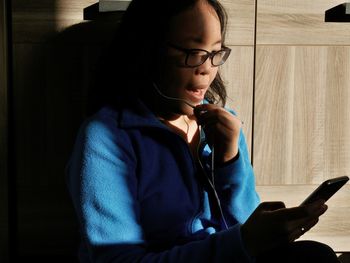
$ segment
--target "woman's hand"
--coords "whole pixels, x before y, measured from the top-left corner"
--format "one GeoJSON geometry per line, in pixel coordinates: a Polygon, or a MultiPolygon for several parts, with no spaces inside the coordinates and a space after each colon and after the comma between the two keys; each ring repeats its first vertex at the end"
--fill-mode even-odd
{"type": "Polygon", "coordinates": [[[213,104],[200,104],[194,109],[194,113],[197,119],[198,124],[202,126],[205,132],[209,145],[215,147],[215,162],[220,164],[228,161],[234,158],[238,153],[238,143],[240,131],[242,124],[240,120],[232,114],[223,108],[213,104]]]}
{"type": "Polygon", "coordinates": [[[267,202],[261,203],[244,224],[242,225],[241,230],[242,239],[248,251],[251,255],[256,256],[265,251],[282,244],[294,241],[310,229],[317,224],[319,216],[321,216],[327,209],[327,207],[322,199],[309,205],[290,208],[285,208],[285,205],[281,202],[267,202]]]}

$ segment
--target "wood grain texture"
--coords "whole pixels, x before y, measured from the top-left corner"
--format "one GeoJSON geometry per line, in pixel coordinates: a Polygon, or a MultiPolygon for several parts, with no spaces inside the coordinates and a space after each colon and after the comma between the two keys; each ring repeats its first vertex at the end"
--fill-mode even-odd
{"type": "Polygon", "coordinates": [[[255,0],[243,0],[239,1],[225,0],[220,1],[224,7],[228,15],[227,33],[226,42],[227,45],[254,45],[255,23],[255,0]]]}
{"type": "Polygon", "coordinates": [[[227,86],[228,99],[227,100],[227,106],[235,111],[238,117],[244,122],[243,129],[247,142],[250,153],[251,151],[252,125],[253,105],[253,86],[254,50],[253,46],[229,46],[232,50],[228,60],[220,69],[223,78],[227,86]]]}
{"type": "Polygon", "coordinates": [[[48,38],[55,35],[55,33],[60,32],[73,25],[83,22],[83,9],[97,2],[94,0],[79,0],[75,1],[59,0],[36,0],[32,1],[14,0],[12,5],[13,12],[12,17],[13,25],[13,39],[14,43],[41,43],[47,41],[48,38]]]}
{"type": "Polygon", "coordinates": [[[18,249],[20,257],[50,256],[60,256],[71,255],[75,252],[77,240],[77,227],[75,223],[75,216],[67,193],[64,170],[78,129],[86,113],[87,90],[100,50],[101,46],[89,43],[83,44],[70,37],[72,32],[68,32],[68,36],[61,34],[50,42],[44,44],[38,43],[18,44],[14,45],[14,72],[15,120],[16,155],[18,195],[18,229],[20,243],[18,249]]]}
{"type": "MultiPolygon", "coordinates": [[[[328,210],[325,214],[321,216],[318,224],[303,236],[302,235],[301,240],[314,240],[325,243],[332,247],[335,251],[339,252],[350,251],[350,223],[349,219],[350,211],[350,185],[346,185],[341,189],[327,202],[328,210]]],[[[297,206],[319,185],[278,185],[274,186],[270,185],[268,186],[257,186],[257,190],[260,196],[262,201],[281,201],[285,202],[287,208],[297,206]]]]}
{"type": "Polygon", "coordinates": [[[257,50],[256,77],[256,90],[254,143],[254,165],[257,175],[257,182],[262,185],[273,184],[296,184],[319,183],[328,178],[350,174],[350,115],[350,96],[349,92],[350,84],[350,47],[296,47],[258,46],[257,50]]]}
{"type": "Polygon", "coordinates": [[[8,60],[7,49],[7,19],[5,10],[6,10],[5,2],[1,0],[0,5],[0,75],[0,262],[8,262],[9,258],[9,235],[8,231],[9,227],[8,202],[8,167],[7,163],[8,159],[7,149],[8,143],[7,137],[8,133],[7,125],[8,121],[8,103],[7,99],[8,93],[8,81],[7,77],[8,73],[7,64],[8,60]]]}
{"type": "MultiPolygon", "coordinates": [[[[43,0],[26,1],[20,0],[14,0],[13,9],[13,38],[15,43],[31,42],[33,43],[44,42],[48,37],[53,36],[56,32],[60,32],[70,26],[83,22],[83,9],[95,3],[95,0],[81,0],[77,1],[59,0],[60,1],[52,0],[45,1],[43,0]]],[[[253,45],[254,41],[255,2],[254,0],[233,1],[223,0],[221,2],[227,11],[228,19],[226,45],[253,45]]]]}
{"type": "Polygon", "coordinates": [[[350,23],[334,23],[324,22],[325,18],[325,11],[342,3],[347,2],[342,0],[322,0],[316,1],[294,0],[259,0],[257,8],[257,44],[260,45],[270,44],[277,45],[283,44],[288,45],[348,45],[350,42],[350,23]]]}
{"type": "MultiPolygon", "coordinates": [[[[60,259],[61,257],[76,258],[79,241],[78,225],[76,221],[75,214],[66,190],[62,185],[55,186],[35,186],[28,185],[18,187],[18,227],[19,235],[17,251],[18,250],[18,257],[40,259],[44,257],[48,257],[52,259],[60,259]]],[[[65,260],[60,261],[65,263],[65,260]]]]}
{"type": "Polygon", "coordinates": [[[18,194],[18,234],[19,241],[18,256],[24,258],[63,257],[65,262],[76,254],[78,240],[77,227],[74,214],[64,181],[65,177],[64,171],[78,128],[86,113],[87,90],[101,49],[106,41],[111,35],[110,26],[99,32],[98,28],[103,27],[94,23],[85,23],[72,26],[42,42],[14,43],[14,76],[15,140],[18,194]]]}

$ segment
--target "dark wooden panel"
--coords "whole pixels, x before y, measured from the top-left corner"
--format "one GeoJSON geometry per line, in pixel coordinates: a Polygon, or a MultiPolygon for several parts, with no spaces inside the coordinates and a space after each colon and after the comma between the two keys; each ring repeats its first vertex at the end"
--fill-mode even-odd
{"type": "Polygon", "coordinates": [[[38,187],[28,186],[18,187],[18,198],[19,234],[18,255],[23,258],[30,257],[39,259],[45,257],[53,259],[58,257],[68,257],[72,259],[76,257],[79,238],[78,235],[78,228],[73,210],[67,193],[64,186],[60,185],[55,187],[38,187]]]}
{"type": "Polygon", "coordinates": [[[9,251],[8,240],[9,236],[8,229],[8,187],[7,146],[7,104],[7,44],[6,33],[7,35],[6,25],[7,25],[6,21],[5,10],[6,9],[4,1],[0,1],[0,6],[0,78],[0,262],[8,262],[9,258],[9,251]]]}
{"type": "Polygon", "coordinates": [[[102,48],[112,35],[115,24],[105,28],[101,31],[97,32],[101,24],[91,22],[72,26],[61,32],[53,35],[44,42],[30,43],[15,43],[14,48],[14,85],[15,133],[16,171],[18,199],[17,207],[18,213],[18,259],[25,258],[31,258],[35,261],[45,261],[45,258],[57,258],[57,262],[69,262],[75,258],[78,240],[78,230],[73,209],[67,191],[65,183],[65,167],[78,129],[86,114],[87,90],[92,77],[102,48]],[[97,37],[103,35],[102,39],[97,37]]]}
{"type": "MultiPolygon", "coordinates": [[[[46,43],[50,37],[55,37],[56,33],[59,32],[65,31],[69,28],[84,22],[84,9],[97,2],[94,0],[79,0],[75,1],[59,0],[35,0],[31,1],[15,0],[13,2],[13,12],[12,16],[13,26],[13,37],[14,43],[46,43]]],[[[94,34],[94,38],[89,39],[90,42],[100,43],[104,41],[106,36],[110,30],[110,27],[117,23],[121,15],[117,15],[115,21],[110,18],[108,22],[104,21],[98,21],[102,23],[93,23],[95,27],[94,34]]],[[[75,37],[73,38],[77,40],[79,38],[75,37]]]]}

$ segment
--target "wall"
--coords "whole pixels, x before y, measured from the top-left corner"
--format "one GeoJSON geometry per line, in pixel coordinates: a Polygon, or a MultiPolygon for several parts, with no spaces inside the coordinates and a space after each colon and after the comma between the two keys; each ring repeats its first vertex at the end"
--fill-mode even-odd
{"type": "Polygon", "coordinates": [[[13,53],[14,75],[13,85],[14,109],[15,167],[17,203],[13,204],[17,209],[17,222],[16,253],[20,262],[22,259],[49,262],[70,262],[75,260],[78,237],[78,230],[74,214],[65,184],[64,169],[79,126],[85,115],[86,94],[89,81],[101,48],[107,40],[115,23],[90,23],[83,20],[83,9],[94,3],[90,1],[59,1],[49,0],[22,1],[13,1],[13,53]]]}
{"type": "MultiPolygon", "coordinates": [[[[323,0],[313,4],[309,1],[276,1],[260,0],[256,2],[251,0],[223,1],[230,18],[228,28],[227,45],[233,50],[229,60],[221,69],[228,86],[229,103],[242,119],[257,178],[258,190],[263,200],[284,200],[287,205],[296,205],[325,179],[349,173],[349,113],[349,42],[349,24],[325,24],[322,20],[326,9],[336,5],[340,1],[323,0]]],[[[14,109],[15,137],[14,149],[16,162],[17,223],[16,248],[19,259],[31,259],[48,262],[74,262],[78,232],[74,214],[64,183],[64,168],[79,125],[85,115],[86,94],[88,84],[101,48],[107,43],[116,23],[109,20],[83,21],[83,10],[96,2],[91,0],[35,0],[31,1],[13,0],[14,109]]],[[[350,223],[345,220],[349,212],[349,185],[329,202],[330,210],[308,237],[331,244],[336,251],[350,250],[350,223]]]]}
{"type": "Polygon", "coordinates": [[[227,105],[235,110],[240,118],[244,121],[243,129],[246,136],[249,148],[250,150],[252,142],[253,104],[253,93],[254,71],[254,37],[255,31],[254,27],[255,15],[255,3],[251,0],[244,0],[240,1],[221,1],[227,11],[230,18],[227,27],[226,45],[232,49],[231,54],[228,60],[220,69],[223,74],[223,78],[227,85],[228,96],[227,105]]]}
{"type": "MultiPolygon", "coordinates": [[[[254,124],[254,165],[260,190],[264,199],[286,199],[289,205],[297,205],[319,184],[326,179],[350,174],[350,73],[350,23],[325,23],[325,11],[344,2],[325,0],[318,1],[286,0],[277,1],[271,0],[259,0],[257,8],[256,60],[254,124]]],[[[348,219],[350,212],[350,184],[342,191],[329,201],[329,210],[317,226],[303,237],[304,239],[313,238],[327,243],[339,251],[350,251],[350,223],[348,219]]]]}

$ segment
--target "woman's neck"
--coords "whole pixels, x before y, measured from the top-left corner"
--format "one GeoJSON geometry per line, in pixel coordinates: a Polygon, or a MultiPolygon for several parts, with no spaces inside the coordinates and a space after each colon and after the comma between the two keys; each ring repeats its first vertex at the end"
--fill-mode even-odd
{"type": "Polygon", "coordinates": [[[158,93],[153,93],[154,97],[149,95],[142,98],[144,102],[157,117],[161,121],[184,139],[190,145],[197,142],[199,137],[199,127],[196,120],[195,116],[189,116],[184,114],[174,113],[178,102],[169,101],[165,101],[164,98],[160,97],[158,93]]]}
{"type": "Polygon", "coordinates": [[[170,117],[172,118],[167,118],[159,117],[160,120],[166,125],[179,135],[189,144],[193,141],[195,137],[198,132],[198,125],[194,117],[193,118],[189,117],[186,115],[177,115],[175,116],[170,117]]]}

